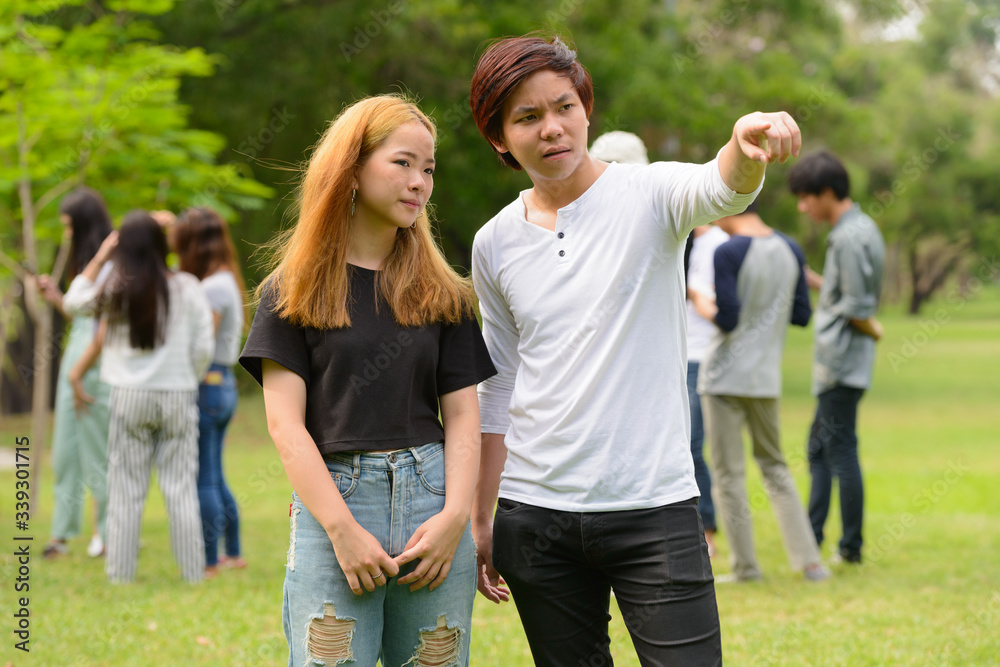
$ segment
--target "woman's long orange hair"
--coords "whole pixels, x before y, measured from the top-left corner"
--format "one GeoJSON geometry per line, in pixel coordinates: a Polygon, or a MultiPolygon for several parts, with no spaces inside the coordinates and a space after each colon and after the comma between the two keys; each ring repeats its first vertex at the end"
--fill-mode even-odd
{"type": "MultiPolygon", "coordinates": [[[[350,326],[347,260],[350,232],[352,182],[358,171],[396,128],[408,122],[420,122],[436,140],[435,124],[413,104],[402,96],[386,95],[363,99],[346,108],[328,128],[317,145],[308,164],[298,195],[298,220],[294,227],[279,235],[271,245],[274,251],[272,271],[256,290],[259,299],[264,290],[275,290],[275,312],[297,325],[326,329],[350,326]]],[[[418,326],[440,321],[455,324],[472,312],[473,296],[471,281],[458,275],[449,265],[433,237],[426,207],[412,228],[398,229],[394,246],[378,274],[377,287],[390,306],[397,322],[404,326],[418,326]]]]}

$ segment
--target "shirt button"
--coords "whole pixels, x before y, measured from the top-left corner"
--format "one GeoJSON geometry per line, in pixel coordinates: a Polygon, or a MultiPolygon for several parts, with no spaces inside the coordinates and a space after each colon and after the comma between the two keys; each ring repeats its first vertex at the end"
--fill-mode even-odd
{"type": "Polygon", "coordinates": [[[563,232],[559,232],[556,237],[560,239],[564,238],[565,234],[563,232]]]}
{"type": "Polygon", "coordinates": [[[561,257],[565,256],[565,252],[564,250],[560,250],[558,254],[559,254],[560,258],[561,257]]]}

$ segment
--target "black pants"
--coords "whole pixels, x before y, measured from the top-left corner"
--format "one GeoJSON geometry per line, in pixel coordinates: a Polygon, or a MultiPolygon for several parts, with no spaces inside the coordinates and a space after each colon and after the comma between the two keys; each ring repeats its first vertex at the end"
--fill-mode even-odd
{"type": "Polygon", "coordinates": [[[818,403],[808,442],[808,458],[810,466],[811,486],[808,513],[817,543],[821,545],[824,539],[824,527],[830,507],[833,477],[838,479],[842,530],[839,548],[842,555],[852,557],[860,556],[863,540],[862,533],[864,502],[864,488],[858,453],[858,441],[856,433],[857,410],[865,390],[839,385],[818,395],[818,403]]]}
{"type": "Polygon", "coordinates": [[[590,513],[566,512],[500,499],[495,517],[493,563],[511,589],[536,665],[567,667],[600,667],[613,665],[608,632],[610,592],[612,588],[642,665],[654,666],[673,665],[691,666],[722,665],[721,637],[712,571],[696,499],[651,509],[590,513]]]}

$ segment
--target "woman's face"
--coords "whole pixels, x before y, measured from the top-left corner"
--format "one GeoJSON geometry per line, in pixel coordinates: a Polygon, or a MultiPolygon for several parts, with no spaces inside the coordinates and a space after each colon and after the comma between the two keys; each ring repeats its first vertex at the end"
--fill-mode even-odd
{"type": "Polygon", "coordinates": [[[72,237],[72,218],[67,214],[63,213],[59,215],[60,222],[63,226],[64,230],[64,234],[68,237],[72,237]]]}
{"type": "Polygon", "coordinates": [[[358,173],[355,184],[357,191],[356,208],[353,220],[355,224],[364,224],[379,228],[404,228],[412,226],[428,202],[433,189],[434,153],[434,140],[429,131],[417,120],[400,125],[371,156],[358,173]]]}

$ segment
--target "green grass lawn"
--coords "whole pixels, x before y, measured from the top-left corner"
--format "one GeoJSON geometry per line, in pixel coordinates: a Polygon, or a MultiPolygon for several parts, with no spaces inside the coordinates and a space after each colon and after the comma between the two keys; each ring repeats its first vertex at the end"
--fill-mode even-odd
{"type": "MultiPolygon", "coordinates": [[[[888,332],[880,345],[874,386],[861,403],[859,428],[866,487],[865,566],[835,566],[833,580],[811,585],[789,570],[772,512],[755,469],[749,474],[758,549],[766,579],[760,583],[718,587],[725,660],[731,665],[1000,665],[1000,422],[1000,290],[992,286],[963,303],[931,303],[920,319],[886,311],[881,316],[888,332]]],[[[216,579],[197,586],[183,585],[169,551],[165,512],[158,488],[151,491],[146,509],[137,582],[123,587],[105,583],[102,561],[85,556],[86,536],[71,542],[72,555],[50,563],[40,559],[52,507],[52,476],[45,468],[39,507],[31,523],[32,553],[29,593],[14,593],[14,473],[0,471],[0,553],[0,638],[0,665],[146,665],[279,665],[287,659],[279,612],[288,528],[289,486],[266,432],[262,401],[256,392],[243,397],[227,442],[227,477],[241,504],[246,571],[225,571],[216,579]],[[31,653],[13,649],[15,598],[30,596],[31,653]]],[[[782,418],[785,451],[804,498],[809,487],[803,447],[815,402],[809,394],[811,331],[795,331],[788,336],[782,418]]],[[[530,657],[513,605],[495,606],[479,597],[474,618],[472,665],[531,665],[530,657]]],[[[620,614],[613,608],[613,649],[618,665],[637,665],[620,614]]],[[[14,436],[28,434],[27,418],[3,418],[0,446],[13,446],[14,436]]],[[[725,538],[714,562],[716,573],[728,572],[725,538]]],[[[839,519],[833,510],[831,540],[839,538],[839,519]]]]}

